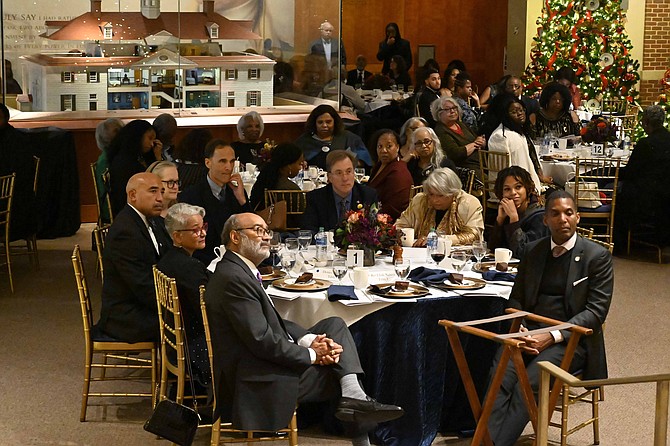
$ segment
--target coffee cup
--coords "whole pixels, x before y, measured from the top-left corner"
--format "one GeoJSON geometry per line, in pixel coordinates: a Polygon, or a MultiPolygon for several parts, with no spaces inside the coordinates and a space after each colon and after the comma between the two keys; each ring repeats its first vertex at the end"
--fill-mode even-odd
{"type": "Polygon", "coordinates": [[[558,149],[561,150],[566,150],[568,141],[567,138],[561,138],[559,139],[558,140],[558,149]]]}
{"type": "Polygon", "coordinates": [[[245,168],[246,172],[252,175],[254,174],[256,167],[256,165],[252,163],[246,163],[245,168]]]}
{"type": "Polygon", "coordinates": [[[505,264],[509,263],[512,257],[512,251],[506,248],[496,248],[494,252],[495,258],[495,262],[496,264],[505,263],[505,264]]]}
{"type": "Polygon", "coordinates": [[[364,267],[354,267],[352,273],[352,281],[356,289],[363,289],[367,287],[369,279],[367,269],[364,267]]]}
{"type": "Polygon", "coordinates": [[[401,239],[402,243],[402,246],[406,247],[410,247],[413,246],[414,242],[414,237],[415,233],[413,228],[402,228],[403,235],[401,239]]]}

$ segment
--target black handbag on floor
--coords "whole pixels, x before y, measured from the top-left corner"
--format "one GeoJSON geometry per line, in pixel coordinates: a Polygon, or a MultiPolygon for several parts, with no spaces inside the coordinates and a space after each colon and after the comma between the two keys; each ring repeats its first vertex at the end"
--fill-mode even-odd
{"type": "Polygon", "coordinates": [[[144,425],[144,430],[148,431],[179,445],[184,446],[190,446],[192,443],[199,424],[199,417],[196,411],[189,407],[182,405],[170,400],[166,399],[158,403],[150,419],[144,425]]]}
{"type": "MultiPolygon", "coordinates": [[[[160,401],[156,406],[150,419],[145,422],[143,429],[157,435],[181,446],[191,446],[199,424],[200,417],[197,411],[197,402],[195,389],[192,378],[189,381],[193,398],[194,409],[167,399],[160,401]]],[[[184,331],[184,345],[187,368],[189,376],[193,377],[188,346],[185,330],[184,331]]]]}

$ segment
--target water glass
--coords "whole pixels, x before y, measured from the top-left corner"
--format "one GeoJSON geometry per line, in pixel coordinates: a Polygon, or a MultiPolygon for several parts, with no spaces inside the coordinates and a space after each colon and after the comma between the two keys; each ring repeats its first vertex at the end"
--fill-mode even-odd
{"type": "Polygon", "coordinates": [[[277,263],[276,260],[276,256],[279,252],[281,249],[281,236],[279,232],[274,232],[272,238],[269,243],[270,245],[270,252],[272,256],[272,264],[274,267],[277,263]]]}
{"type": "Polygon", "coordinates": [[[281,264],[285,271],[288,277],[291,277],[291,271],[294,267],[296,262],[296,256],[294,252],[284,252],[281,256],[281,264]]]}
{"type": "Polygon", "coordinates": [[[311,242],[312,236],[312,235],[311,231],[307,230],[300,230],[298,233],[298,237],[299,247],[300,251],[306,251],[311,242]]]}
{"type": "Polygon", "coordinates": [[[334,259],[332,265],[332,271],[335,277],[338,278],[340,286],[342,283],[342,278],[347,274],[348,270],[345,259],[334,259]]]}
{"type": "Polygon", "coordinates": [[[477,267],[481,269],[481,262],[482,258],[486,255],[487,250],[487,246],[486,242],[481,240],[478,240],[473,243],[473,253],[474,257],[477,259],[477,267]]]}
{"type": "Polygon", "coordinates": [[[359,167],[355,168],[355,175],[357,182],[361,182],[365,176],[365,168],[362,168],[359,167]]]}
{"type": "Polygon", "coordinates": [[[401,259],[397,260],[394,260],[394,267],[396,275],[402,280],[405,280],[408,276],[411,270],[411,261],[408,259],[401,259]]]}
{"type": "Polygon", "coordinates": [[[467,262],[468,256],[467,252],[461,251],[454,251],[451,255],[451,260],[452,266],[457,272],[461,272],[464,268],[467,262]]]}
{"type": "Polygon", "coordinates": [[[287,238],[285,241],[285,246],[287,250],[294,253],[298,251],[299,249],[299,242],[297,238],[287,238]]]}

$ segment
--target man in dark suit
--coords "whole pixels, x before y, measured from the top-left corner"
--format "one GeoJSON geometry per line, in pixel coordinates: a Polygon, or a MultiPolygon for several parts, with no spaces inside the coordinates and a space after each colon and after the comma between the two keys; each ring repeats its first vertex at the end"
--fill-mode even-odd
{"type": "Polygon", "coordinates": [[[234,150],[229,143],[217,139],[209,142],[205,149],[205,164],[208,169],[208,173],[205,179],[186,189],[179,197],[179,201],[202,207],[206,210],[204,220],[208,225],[205,248],[196,252],[192,255],[207,265],[215,258],[214,248],[221,245],[221,232],[227,219],[233,214],[252,211],[240,174],[233,171],[236,158],[234,150]]]}
{"type": "Polygon", "coordinates": [[[354,87],[360,84],[360,89],[365,83],[366,79],[372,76],[372,73],[366,70],[367,61],[364,55],[358,55],[356,59],[356,69],[348,71],[346,81],[347,85],[354,87]]]}
{"type": "Polygon", "coordinates": [[[656,232],[651,241],[665,245],[670,244],[670,207],[667,203],[670,199],[670,191],[667,186],[667,176],[670,169],[670,131],[664,127],[666,116],[663,107],[656,105],[645,108],[641,123],[648,136],[640,139],[637,143],[626,166],[620,171],[621,191],[617,198],[615,230],[615,246],[624,247],[627,240],[628,227],[637,222],[645,222],[653,224],[656,232]]]}
{"type": "Polygon", "coordinates": [[[325,57],[327,62],[328,68],[335,66],[338,66],[338,43],[339,45],[339,53],[340,61],[339,65],[346,66],[346,54],[343,44],[340,39],[333,39],[334,26],[326,20],[321,24],[319,28],[321,35],[320,39],[318,39],[310,43],[309,54],[321,55],[325,57]]]}
{"type": "Polygon", "coordinates": [[[226,223],[222,235],[226,250],[207,286],[206,301],[213,345],[214,386],[217,398],[215,417],[220,415],[240,429],[274,431],[287,426],[298,402],[321,401],[340,398],[335,416],[344,421],[358,424],[359,433],[354,440],[354,445],[370,445],[365,431],[372,424],[397,418],[404,413],[400,407],[381,404],[368,397],[360,386],[357,375],[363,373],[352,336],[341,318],[324,319],[308,330],[281,318],[263,287],[257,265],[269,256],[269,242],[272,235],[263,219],[256,214],[246,213],[231,216],[226,223]]]}
{"type": "Polygon", "coordinates": [[[107,236],[103,257],[104,278],[102,292],[102,305],[100,319],[96,326],[105,335],[126,342],[159,341],[159,330],[152,267],[171,245],[165,234],[153,220],[160,215],[162,208],[162,181],[156,174],[143,172],[132,176],[127,185],[127,204],[116,216],[107,236]]]}
{"type": "Polygon", "coordinates": [[[359,205],[369,205],[377,201],[377,195],[374,189],[358,183],[355,180],[354,166],[357,165],[355,156],[350,152],[342,150],[330,151],[326,159],[326,166],[329,184],[324,187],[314,190],[306,194],[306,207],[302,219],[301,228],[316,233],[321,226],[327,231],[335,229],[344,217],[347,211],[357,209],[359,205]]]}
{"type": "MultiPolygon", "coordinates": [[[[573,197],[567,192],[560,190],[551,194],[546,204],[544,221],[552,234],[529,245],[521,263],[509,301],[509,306],[551,318],[568,322],[592,329],[594,333],[581,339],[569,368],[573,371],[581,369],[585,379],[607,378],[607,368],[602,327],[610,306],[613,290],[613,268],[611,254],[600,245],[578,236],[576,232],[579,216],[573,197]]],[[[496,446],[514,445],[530,419],[520,390],[515,369],[510,361],[495,402],[489,424],[491,435],[496,446]]],[[[523,338],[527,344],[524,358],[531,387],[537,392],[539,380],[538,361],[549,361],[559,366],[565,352],[567,332],[556,331],[523,338]]],[[[533,330],[541,327],[530,325],[522,330],[533,330]]]]}

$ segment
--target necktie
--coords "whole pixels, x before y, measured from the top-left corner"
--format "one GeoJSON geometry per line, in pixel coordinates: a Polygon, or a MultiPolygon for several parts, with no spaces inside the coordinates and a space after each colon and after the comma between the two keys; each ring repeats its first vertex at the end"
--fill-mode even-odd
{"type": "Polygon", "coordinates": [[[561,246],[555,246],[552,250],[552,256],[556,258],[561,256],[568,251],[567,250],[565,247],[561,246]]]}
{"type": "Polygon", "coordinates": [[[338,219],[341,221],[344,217],[345,216],[347,211],[348,211],[348,200],[341,200],[338,215],[338,219]]]}
{"type": "Polygon", "coordinates": [[[364,72],[360,71],[358,73],[358,82],[359,84],[363,84],[364,80],[363,75],[363,73],[364,72]]]}
{"type": "Polygon", "coordinates": [[[263,284],[263,282],[262,277],[259,271],[258,273],[257,271],[256,276],[256,277],[258,281],[262,286],[263,284]]]}
{"type": "Polygon", "coordinates": [[[153,244],[157,254],[160,255],[160,251],[159,246],[152,227],[151,223],[150,222],[147,226],[148,231],[153,244]]]}
{"type": "Polygon", "coordinates": [[[225,185],[223,186],[218,196],[220,203],[225,203],[226,197],[226,189],[225,185]]]}

